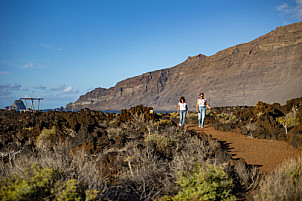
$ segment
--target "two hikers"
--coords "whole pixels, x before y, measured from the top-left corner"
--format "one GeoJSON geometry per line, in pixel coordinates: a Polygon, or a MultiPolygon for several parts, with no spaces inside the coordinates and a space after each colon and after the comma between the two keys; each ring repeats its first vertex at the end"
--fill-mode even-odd
{"type": "MultiPolygon", "coordinates": [[[[211,109],[207,102],[207,101],[204,97],[204,93],[202,93],[199,95],[199,99],[198,97],[196,105],[196,110],[198,113],[198,123],[200,128],[203,128],[204,124],[204,121],[206,112],[206,108],[211,109]]],[[[185,127],[185,120],[186,114],[189,114],[188,107],[186,103],[185,99],[183,96],[180,98],[180,102],[178,104],[177,114],[180,114],[180,117],[179,126],[185,127]]]]}

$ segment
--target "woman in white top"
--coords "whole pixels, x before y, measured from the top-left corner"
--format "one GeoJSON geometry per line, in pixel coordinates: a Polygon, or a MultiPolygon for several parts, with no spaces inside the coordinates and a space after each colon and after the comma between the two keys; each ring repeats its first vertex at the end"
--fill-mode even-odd
{"type": "Polygon", "coordinates": [[[183,126],[184,128],[185,124],[185,120],[186,114],[189,114],[188,109],[188,107],[185,101],[185,98],[183,96],[180,98],[180,102],[178,104],[177,114],[180,114],[180,117],[179,126],[183,126]]]}
{"type": "Polygon", "coordinates": [[[198,119],[199,127],[203,128],[204,124],[204,120],[206,112],[206,108],[207,106],[210,110],[211,109],[209,105],[208,106],[207,101],[204,97],[204,95],[205,94],[201,93],[199,99],[197,99],[196,110],[198,113],[198,119]]]}

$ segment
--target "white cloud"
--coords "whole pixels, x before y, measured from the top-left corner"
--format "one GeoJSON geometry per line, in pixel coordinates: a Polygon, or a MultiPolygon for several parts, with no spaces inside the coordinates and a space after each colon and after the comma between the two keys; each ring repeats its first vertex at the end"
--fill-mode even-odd
{"type": "Polygon", "coordinates": [[[294,7],[290,6],[286,3],[285,3],[281,5],[280,4],[277,8],[276,7],[277,11],[285,13],[292,13],[294,11],[294,7]]]}
{"type": "Polygon", "coordinates": [[[0,75],[4,75],[9,73],[6,71],[0,71],[0,75]]]}
{"type": "Polygon", "coordinates": [[[35,64],[34,63],[30,61],[31,62],[28,62],[19,68],[24,69],[42,69],[47,67],[45,66],[35,64]]]}
{"type": "Polygon", "coordinates": [[[296,0],[296,5],[294,6],[289,5],[286,3],[282,3],[284,4],[280,5],[277,7],[276,8],[277,11],[283,14],[289,14],[293,15],[290,17],[298,18],[296,19],[301,20],[302,18],[302,0],[296,0]]]}
{"type": "Polygon", "coordinates": [[[5,89],[14,90],[20,90],[21,86],[20,84],[12,83],[11,84],[1,85],[0,84],[0,89],[7,88],[5,89]]]}
{"type": "Polygon", "coordinates": [[[0,85],[0,96],[3,96],[10,95],[12,91],[17,91],[21,89],[21,85],[20,84],[12,83],[10,84],[0,85]]]}
{"type": "Polygon", "coordinates": [[[31,61],[28,62],[22,65],[23,64],[17,64],[6,60],[2,60],[0,63],[1,66],[6,67],[13,67],[23,69],[43,69],[48,67],[44,65],[42,65],[36,64],[31,61]]]}
{"type": "Polygon", "coordinates": [[[75,89],[71,86],[70,86],[62,91],[64,92],[62,93],[67,94],[74,94],[79,92],[79,90],[77,89],[75,89]]]}
{"type": "Polygon", "coordinates": [[[37,89],[45,90],[46,88],[46,87],[42,85],[38,85],[34,88],[37,89]]]}
{"type": "Polygon", "coordinates": [[[63,90],[65,91],[62,92],[67,93],[68,93],[72,91],[72,86],[69,87],[63,90]]]}
{"type": "Polygon", "coordinates": [[[295,16],[299,18],[298,19],[302,20],[302,0],[296,0],[297,5],[296,8],[296,12],[295,16]]]}
{"type": "Polygon", "coordinates": [[[64,84],[62,85],[61,85],[58,87],[52,88],[48,91],[61,91],[65,89],[66,85],[64,84]]]}

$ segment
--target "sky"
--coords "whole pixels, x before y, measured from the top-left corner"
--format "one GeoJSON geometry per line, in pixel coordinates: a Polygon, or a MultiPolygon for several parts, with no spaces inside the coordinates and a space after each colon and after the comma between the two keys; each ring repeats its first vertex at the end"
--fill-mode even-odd
{"type": "Polygon", "coordinates": [[[0,0],[0,109],[13,104],[16,99],[27,97],[44,98],[40,103],[40,109],[58,108],[76,100],[82,95],[98,87],[107,88],[114,87],[119,81],[148,72],[171,67],[183,62],[190,56],[201,54],[210,56],[222,50],[239,44],[246,43],[272,31],[278,27],[302,21],[302,0],[200,0],[0,0]]]}

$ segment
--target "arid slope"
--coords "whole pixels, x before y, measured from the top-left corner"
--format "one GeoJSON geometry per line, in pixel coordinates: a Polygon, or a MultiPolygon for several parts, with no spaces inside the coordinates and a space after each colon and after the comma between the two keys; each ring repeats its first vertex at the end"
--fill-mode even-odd
{"type": "Polygon", "coordinates": [[[129,108],[141,104],[152,107],[156,110],[175,110],[180,96],[185,96],[190,109],[194,108],[196,99],[200,92],[205,92],[208,100],[212,106],[255,105],[259,101],[270,103],[278,102],[283,105],[287,99],[302,97],[302,22],[277,28],[273,31],[248,43],[237,45],[221,51],[212,56],[205,56],[201,54],[193,57],[189,57],[186,61],[174,67],[146,73],[141,75],[118,82],[114,87],[107,89],[101,88],[97,88],[81,96],[76,102],[68,104],[67,109],[76,110],[84,108],[89,108],[97,110],[119,110],[125,108],[129,108]]]}

